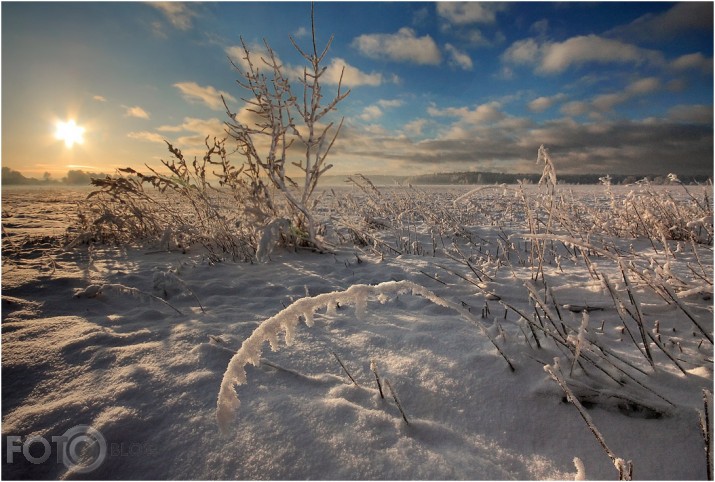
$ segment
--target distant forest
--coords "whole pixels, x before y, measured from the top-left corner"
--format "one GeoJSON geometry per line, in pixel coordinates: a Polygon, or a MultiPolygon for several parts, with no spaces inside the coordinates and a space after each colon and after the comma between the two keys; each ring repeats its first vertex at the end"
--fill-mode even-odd
{"type": "MultiPolygon", "coordinates": [[[[519,182],[530,183],[538,183],[541,174],[519,174],[484,172],[455,172],[453,173],[438,173],[415,176],[391,176],[383,175],[367,176],[373,183],[381,185],[404,184],[427,185],[515,184],[519,182]]],[[[103,178],[108,175],[101,173],[90,173],[80,170],[70,170],[65,177],[59,179],[53,178],[47,173],[40,179],[25,176],[18,171],[2,166],[2,185],[34,185],[38,186],[79,185],[89,185],[92,178],[103,178]]],[[[669,184],[668,178],[664,175],[611,175],[611,184],[631,184],[646,178],[654,184],[669,184]]],[[[602,175],[592,174],[558,175],[559,183],[568,184],[599,184],[602,175]]],[[[697,175],[693,176],[683,176],[679,179],[686,184],[695,183],[704,183],[712,178],[707,175],[697,175]]],[[[322,178],[327,185],[336,185],[343,184],[349,176],[328,176],[322,178]]]]}
{"type": "Polygon", "coordinates": [[[106,174],[100,173],[90,173],[80,170],[72,170],[68,171],[66,176],[59,179],[53,178],[47,173],[40,179],[25,176],[18,171],[12,169],[7,167],[2,167],[2,185],[35,185],[40,186],[45,185],[49,186],[66,185],[89,185],[92,178],[101,178],[106,177],[106,174]]]}
{"type": "MultiPolygon", "coordinates": [[[[519,182],[536,183],[540,180],[542,174],[519,174],[484,172],[458,172],[454,173],[439,173],[407,177],[403,182],[408,182],[414,184],[443,184],[447,185],[464,184],[515,184],[519,182]]],[[[668,175],[610,175],[611,184],[631,184],[646,178],[654,184],[669,184],[668,175]]],[[[601,179],[605,175],[593,174],[557,174],[558,182],[565,184],[599,184],[601,179]]],[[[684,184],[706,182],[712,177],[707,175],[696,175],[694,176],[683,176],[679,178],[684,184]]]]}

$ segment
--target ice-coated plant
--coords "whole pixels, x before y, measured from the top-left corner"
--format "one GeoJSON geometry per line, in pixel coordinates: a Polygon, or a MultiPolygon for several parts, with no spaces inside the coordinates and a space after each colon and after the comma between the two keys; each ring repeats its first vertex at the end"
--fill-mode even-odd
{"type": "MultiPolygon", "coordinates": [[[[314,10],[311,6],[312,48],[308,51],[303,50],[291,36],[291,43],[307,63],[298,80],[302,88],[302,94],[295,91],[292,80],[268,43],[264,41],[267,55],[256,59],[242,38],[243,59],[248,67],[244,69],[232,62],[233,66],[241,76],[237,83],[251,94],[251,98],[245,100],[251,113],[259,119],[254,125],[248,125],[224,102],[230,120],[227,124],[229,136],[235,140],[249,170],[258,173],[257,182],[262,184],[264,177],[270,186],[279,192],[286,205],[290,219],[295,229],[305,232],[302,241],[310,246],[323,250],[323,243],[317,236],[317,224],[313,210],[315,206],[313,195],[321,176],[333,166],[325,161],[337,138],[343,123],[341,118],[336,128],[328,116],[351,91],[342,91],[343,71],[339,77],[336,95],[326,104],[321,79],[327,70],[322,64],[333,40],[332,35],[323,50],[319,52],[316,40],[314,10]],[[302,149],[304,154],[291,161],[292,151],[302,149]],[[295,178],[289,171],[292,165],[302,178],[295,178]],[[267,144],[267,148],[261,147],[263,143],[267,144]]],[[[265,186],[260,186],[264,192],[269,193],[265,186]]]]}
{"type": "Polygon", "coordinates": [[[422,297],[433,303],[453,310],[467,320],[476,324],[482,334],[488,338],[513,371],[514,367],[503,351],[481,321],[462,306],[447,300],[418,284],[407,280],[386,282],[375,285],[356,284],[346,290],[321,294],[316,296],[299,299],[275,315],[263,321],[242,344],[240,348],[230,360],[222,379],[218,396],[216,415],[218,425],[223,434],[228,431],[241,402],[235,388],[248,382],[245,367],[249,364],[257,367],[261,362],[261,355],[264,343],[268,342],[272,350],[277,351],[279,347],[279,335],[283,332],[286,345],[290,346],[294,340],[295,330],[301,318],[309,328],[314,325],[314,314],[320,310],[328,312],[338,304],[342,306],[354,306],[357,319],[363,319],[366,313],[368,297],[376,297],[381,304],[396,296],[407,293],[422,297]]]}
{"type": "MultiPolygon", "coordinates": [[[[629,460],[627,461],[617,456],[609,447],[606,443],[605,439],[594,423],[591,417],[569,387],[561,370],[560,363],[560,359],[556,357],[551,365],[545,365],[544,369],[555,382],[561,387],[565,394],[568,401],[572,403],[612,462],[619,474],[619,480],[632,480],[633,472],[633,463],[629,460]]],[[[579,474],[583,472],[583,465],[576,463],[579,474]]]]}

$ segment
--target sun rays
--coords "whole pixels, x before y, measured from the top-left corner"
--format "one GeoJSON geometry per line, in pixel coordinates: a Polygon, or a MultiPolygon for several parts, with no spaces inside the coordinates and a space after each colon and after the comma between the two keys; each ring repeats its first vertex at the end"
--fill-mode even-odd
{"type": "Polygon", "coordinates": [[[83,144],[84,140],[83,136],[86,128],[77,125],[75,121],[71,119],[65,122],[59,120],[56,124],[55,138],[64,141],[66,147],[71,148],[76,144],[83,144]]]}

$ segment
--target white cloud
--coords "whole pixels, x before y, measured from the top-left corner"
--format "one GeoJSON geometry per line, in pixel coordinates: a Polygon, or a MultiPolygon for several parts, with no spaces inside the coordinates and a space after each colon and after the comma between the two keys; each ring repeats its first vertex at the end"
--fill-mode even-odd
{"type": "Polygon", "coordinates": [[[132,117],[144,119],[150,119],[149,113],[142,108],[138,106],[134,106],[132,107],[126,107],[125,117],[132,117]]]}
{"type": "Polygon", "coordinates": [[[561,111],[564,114],[570,116],[579,116],[585,114],[589,109],[588,103],[581,101],[574,101],[566,103],[562,106],[561,111]]]}
{"type": "Polygon", "coordinates": [[[427,123],[427,119],[421,119],[416,119],[407,123],[403,127],[403,132],[409,136],[416,137],[421,136],[424,128],[427,123]]]}
{"type": "Polygon", "coordinates": [[[374,120],[382,117],[383,113],[381,109],[376,105],[372,105],[364,108],[362,113],[359,117],[363,120],[368,121],[374,120]]]}
{"type": "Polygon", "coordinates": [[[540,44],[533,38],[526,39],[515,42],[506,50],[502,56],[503,61],[516,64],[526,64],[535,65],[537,71],[548,74],[559,73],[573,66],[577,66],[588,63],[619,63],[663,65],[664,61],[662,54],[656,51],[642,48],[622,42],[593,35],[573,37],[563,42],[545,42],[540,44]]]}
{"type": "Polygon", "coordinates": [[[451,44],[447,43],[445,46],[446,51],[450,56],[449,64],[453,66],[462,68],[464,70],[472,70],[474,64],[468,54],[458,49],[451,44]]]}
{"type": "Polygon", "coordinates": [[[531,26],[529,30],[541,36],[546,35],[549,29],[549,23],[548,19],[541,19],[541,20],[534,22],[531,26]]]}
{"type": "MultiPolygon", "coordinates": [[[[474,46],[480,46],[491,45],[492,41],[488,40],[480,30],[475,28],[471,28],[464,31],[457,32],[460,39],[463,39],[464,43],[474,46]]],[[[493,42],[502,42],[501,33],[497,32],[493,41],[493,42]]],[[[449,33],[450,29],[448,28],[444,30],[449,33]]]]}
{"type": "Polygon", "coordinates": [[[484,2],[437,2],[437,14],[454,24],[463,25],[477,23],[494,23],[497,12],[506,8],[503,4],[484,2]]]}
{"type": "Polygon", "coordinates": [[[643,95],[658,90],[661,86],[660,79],[653,77],[648,77],[633,82],[626,88],[626,92],[632,95],[643,95]]]}
{"type": "Polygon", "coordinates": [[[158,131],[163,132],[172,133],[172,139],[170,140],[176,147],[180,148],[185,155],[189,156],[201,155],[205,154],[205,141],[208,136],[209,139],[216,138],[221,139],[227,137],[225,123],[217,118],[204,119],[191,117],[186,117],[180,124],[174,125],[164,125],[157,128],[158,131]]]}
{"type": "Polygon", "coordinates": [[[103,96],[99,95],[95,95],[91,98],[94,100],[98,102],[105,102],[108,100],[103,96]]]}
{"type": "MultiPolygon", "coordinates": [[[[342,82],[344,86],[354,87],[362,85],[375,86],[381,85],[384,79],[381,73],[373,72],[368,74],[349,64],[343,58],[333,58],[327,68],[321,79],[326,85],[337,85],[340,80],[341,72],[343,77],[342,82]]],[[[300,74],[302,77],[302,69],[300,74]]]]}
{"type": "Polygon", "coordinates": [[[152,2],[149,4],[161,11],[167,18],[173,26],[180,30],[191,30],[193,17],[197,16],[197,13],[190,8],[188,4],[179,2],[152,2]]]}
{"type": "Polygon", "coordinates": [[[630,97],[625,93],[610,93],[596,96],[592,101],[591,104],[595,109],[599,111],[604,112],[612,110],[615,106],[624,102],[630,97]]]}
{"type": "Polygon", "coordinates": [[[398,99],[386,100],[388,99],[381,99],[377,102],[379,106],[386,108],[393,108],[402,106],[404,103],[402,100],[398,99]]]}
{"type": "Polygon", "coordinates": [[[635,81],[630,84],[622,91],[615,93],[605,94],[595,97],[592,104],[596,109],[603,112],[612,110],[616,105],[624,103],[636,96],[646,95],[652,92],[659,90],[661,86],[660,80],[654,77],[649,77],[635,81]]]}
{"type": "Polygon", "coordinates": [[[308,35],[308,32],[306,28],[301,26],[294,33],[294,37],[297,38],[302,38],[308,35]]]}
{"type": "Polygon", "coordinates": [[[175,125],[168,125],[160,126],[157,130],[165,132],[187,132],[201,134],[205,137],[206,135],[215,136],[220,136],[225,132],[224,129],[225,123],[217,118],[203,119],[190,117],[186,117],[181,124],[175,125]]]}
{"type": "Polygon", "coordinates": [[[708,59],[698,52],[699,53],[687,54],[682,56],[672,61],[670,65],[673,69],[680,70],[687,70],[694,69],[700,70],[704,73],[713,72],[713,58],[708,59]]]}
{"type": "Polygon", "coordinates": [[[703,124],[713,124],[713,110],[712,105],[676,105],[668,111],[667,117],[672,120],[680,122],[703,124]]]}
{"type": "Polygon", "coordinates": [[[561,72],[572,66],[591,62],[602,63],[651,63],[655,64],[662,63],[662,57],[660,53],[655,51],[641,48],[615,40],[607,39],[593,35],[573,37],[563,42],[546,44],[543,49],[543,54],[540,64],[540,70],[549,73],[561,72]]]}
{"type": "Polygon", "coordinates": [[[647,77],[634,81],[618,92],[613,92],[601,94],[594,97],[588,101],[580,101],[567,103],[562,107],[561,112],[567,115],[572,116],[582,115],[589,112],[593,114],[608,112],[612,111],[616,106],[624,103],[636,97],[647,95],[662,89],[661,81],[655,77],[647,77]]]}
{"type": "Polygon", "coordinates": [[[536,112],[542,112],[552,107],[555,103],[563,101],[567,96],[564,94],[560,93],[553,96],[542,96],[535,99],[529,102],[528,107],[531,111],[536,112]]]}
{"type": "MultiPolygon", "coordinates": [[[[269,52],[264,44],[256,43],[252,43],[246,45],[254,70],[263,71],[270,69],[261,58],[270,61],[270,56],[269,52]]],[[[245,57],[247,56],[242,45],[235,45],[225,48],[226,55],[239,67],[246,72],[249,70],[249,62],[245,57]]],[[[274,51],[273,54],[278,65],[284,65],[280,58],[274,51]]],[[[286,75],[288,75],[288,71],[293,71],[286,66],[286,75]]],[[[302,74],[302,68],[300,72],[295,72],[296,76],[302,74]]]]}
{"type": "Polygon", "coordinates": [[[389,136],[390,134],[383,126],[376,124],[371,124],[363,127],[363,131],[371,136],[377,137],[381,137],[383,138],[389,136]]]}
{"type": "MultiPolygon", "coordinates": [[[[320,80],[327,85],[338,85],[342,73],[342,85],[350,87],[355,87],[363,85],[374,86],[381,85],[385,80],[382,74],[376,72],[366,73],[349,64],[343,58],[333,57],[320,80]]],[[[254,43],[247,46],[255,70],[264,70],[269,69],[261,59],[269,59],[270,55],[264,45],[254,43]]],[[[230,46],[224,50],[231,60],[243,71],[249,71],[249,64],[242,46],[230,46]]],[[[282,66],[283,74],[290,79],[299,79],[303,77],[304,68],[283,63],[278,55],[274,52],[276,63],[282,66]]]]}
{"type": "Polygon", "coordinates": [[[502,55],[502,60],[510,63],[521,64],[530,64],[538,62],[540,47],[534,38],[529,38],[514,42],[502,55]]]}
{"type": "Polygon", "coordinates": [[[366,34],[356,37],[353,41],[353,46],[359,50],[362,54],[370,58],[391,60],[401,62],[409,62],[421,65],[438,65],[441,61],[441,54],[432,37],[428,35],[417,37],[414,29],[404,27],[394,34],[366,34]]]}
{"type": "Polygon", "coordinates": [[[236,102],[235,98],[226,92],[218,90],[211,86],[201,86],[193,82],[180,82],[173,85],[180,90],[182,94],[187,101],[198,101],[203,103],[210,108],[214,110],[224,110],[225,108],[221,99],[222,94],[228,103],[230,101],[236,102]]]}
{"type": "Polygon", "coordinates": [[[371,105],[364,108],[362,113],[359,117],[363,120],[368,121],[376,120],[384,115],[383,109],[387,109],[399,107],[403,105],[403,101],[398,99],[386,100],[388,99],[379,99],[375,105],[371,105]]]}
{"type": "Polygon", "coordinates": [[[638,40],[644,40],[649,42],[670,40],[681,34],[686,34],[695,30],[713,30],[713,2],[680,2],[665,12],[658,14],[649,13],[640,17],[628,25],[620,26],[608,32],[607,35],[638,40]]]}
{"type": "Polygon", "coordinates": [[[134,139],[143,140],[151,142],[160,143],[164,144],[164,137],[154,132],[144,131],[137,131],[133,132],[128,132],[127,137],[134,139]]]}
{"type": "Polygon", "coordinates": [[[462,122],[470,124],[480,124],[502,119],[505,114],[499,110],[500,106],[499,102],[489,102],[491,103],[482,104],[472,109],[465,107],[459,107],[457,108],[451,107],[440,109],[434,106],[428,107],[428,113],[433,116],[438,116],[455,117],[459,118],[462,122]]]}

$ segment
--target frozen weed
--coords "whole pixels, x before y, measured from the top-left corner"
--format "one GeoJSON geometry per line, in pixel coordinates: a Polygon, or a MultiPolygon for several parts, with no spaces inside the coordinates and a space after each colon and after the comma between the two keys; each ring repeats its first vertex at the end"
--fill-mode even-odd
{"type": "Polygon", "coordinates": [[[392,281],[374,285],[354,285],[346,290],[322,294],[297,300],[275,315],[263,321],[243,343],[241,347],[230,361],[224,374],[218,396],[216,416],[221,431],[226,432],[240,404],[235,387],[246,383],[247,377],[245,366],[251,364],[258,367],[264,342],[268,341],[273,350],[279,350],[278,335],[283,332],[286,345],[290,346],[293,342],[295,329],[302,318],[308,327],[313,326],[314,314],[321,309],[329,310],[337,304],[341,306],[355,305],[355,315],[359,319],[365,316],[368,296],[376,296],[382,302],[405,293],[422,297],[435,304],[455,311],[468,321],[475,323],[483,335],[488,338],[513,372],[514,368],[504,352],[479,319],[463,307],[438,296],[422,286],[410,281],[392,281]]]}
{"type": "Polygon", "coordinates": [[[613,463],[619,474],[619,480],[632,480],[633,472],[633,465],[631,461],[626,461],[616,456],[608,446],[603,436],[595,425],[592,419],[578,399],[568,386],[561,371],[559,358],[555,358],[552,365],[545,365],[544,369],[550,376],[562,389],[565,393],[568,401],[572,403],[586,423],[588,427],[613,463]]]}
{"type": "Polygon", "coordinates": [[[132,287],[114,283],[108,283],[104,284],[92,284],[83,289],[76,292],[74,296],[78,298],[96,298],[97,296],[118,294],[123,295],[128,295],[142,300],[151,301],[157,301],[170,308],[179,314],[183,314],[180,310],[167,301],[159,297],[132,287]]]}

